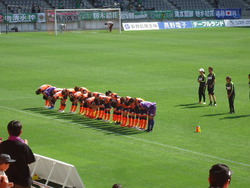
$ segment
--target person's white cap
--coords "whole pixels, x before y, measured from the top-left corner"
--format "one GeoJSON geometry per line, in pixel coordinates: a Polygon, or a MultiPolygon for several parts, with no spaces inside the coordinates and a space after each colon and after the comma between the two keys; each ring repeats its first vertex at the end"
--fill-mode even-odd
{"type": "Polygon", "coordinates": [[[201,68],[200,67],[199,72],[204,72],[204,70],[205,69],[201,68]]]}

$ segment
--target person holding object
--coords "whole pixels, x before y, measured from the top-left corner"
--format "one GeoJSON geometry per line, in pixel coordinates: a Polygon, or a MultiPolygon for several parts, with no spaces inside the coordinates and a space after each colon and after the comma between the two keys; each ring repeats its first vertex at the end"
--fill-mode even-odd
{"type": "Polygon", "coordinates": [[[9,136],[8,140],[3,141],[0,145],[0,154],[8,154],[13,159],[17,161],[11,165],[6,173],[10,181],[14,183],[14,188],[31,188],[32,183],[33,183],[28,165],[34,162],[35,162],[35,157],[32,151],[28,145],[26,144],[28,144],[27,140],[24,140],[19,137],[22,133],[22,126],[21,122],[14,120],[10,122],[9,123],[7,127],[9,135],[9,136]]]}

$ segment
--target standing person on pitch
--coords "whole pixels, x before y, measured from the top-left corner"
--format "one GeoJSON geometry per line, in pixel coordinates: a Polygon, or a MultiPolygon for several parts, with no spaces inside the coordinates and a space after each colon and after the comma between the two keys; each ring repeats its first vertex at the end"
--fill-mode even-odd
{"type": "Polygon", "coordinates": [[[215,77],[215,73],[213,72],[213,68],[211,67],[208,68],[209,73],[207,77],[207,88],[209,96],[209,100],[210,100],[209,106],[212,106],[212,99],[214,103],[214,106],[217,106],[216,101],[216,97],[214,93],[214,89],[216,80],[215,77]]]}
{"type": "Polygon", "coordinates": [[[233,82],[230,80],[232,80],[230,76],[227,76],[226,79],[227,84],[226,82],[226,88],[228,97],[229,103],[230,112],[228,112],[232,114],[235,113],[234,106],[235,92],[235,88],[233,82]]]}
{"type": "Polygon", "coordinates": [[[206,88],[206,77],[205,72],[203,68],[200,68],[199,71],[200,75],[198,76],[199,88],[198,92],[199,96],[199,103],[200,103],[205,104],[206,104],[205,92],[206,88]],[[202,102],[202,97],[203,99],[203,103],[202,102]]]}
{"type": "MultiPolygon", "coordinates": [[[[248,75],[249,83],[249,89],[250,87],[250,74],[248,75]]],[[[249,92],[249,100],[250,98],[250,90],[249,92]]]]}

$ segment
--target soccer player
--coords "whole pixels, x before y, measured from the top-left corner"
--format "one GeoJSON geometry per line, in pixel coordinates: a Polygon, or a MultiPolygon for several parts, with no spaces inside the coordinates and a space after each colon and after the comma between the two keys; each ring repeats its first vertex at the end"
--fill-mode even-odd
{"type": "Polygon", "coordinates": [[[198,95],[199,93],[199,103],[200,103],[205,104],[206,104],[205,92],[206,88],[206,77],[205,72],[203,68],[200,68],[199,71],[200,74],[198,78],[199,86],[198,95]],[[202,102],[202,97],[203,99],[203,103],[202,102]]]}
{"type": "Polygon", "coordinates": [[[35,93],[38,95],[41,94],[43,94],[43,98],[45,101],[45,108],[49,108],[50,103],[47,97],[45,96],[44,91],[49,88],[52,87],[52,86],[48,84],[45,84],[43,85],[37,89],[35,93]]]}
{"type": "MultiPolygon", "coordinates": [[[[249,83],[249,89],[250,87],[250,74],[248,75],[249,83]]],[[[250,98],[250,90],[249,92],[249,100],[250,98]]]]}
{"type": "Polygon", "coordinates": [[[46,89],[43,93],[43,94],[47,101],[48,99],[49,103],[48,109],[54,109],[54,106],[51,100],[52,100],[54,94],[58,92],[63,90],[62,88],[50,87],[46,89]]]}
{"type": "Polygon", "coordinates": [[[209,98],[210,102],[209,105],[212,106],[212,99],[214,103],[214,106],[217,106],[216,101],[216,97],[214,93],[215,81],[216,83],[215,73],[213,72],[213,68],[211,67],[208,68],[209,73],[207,77],[207,83],[209,98]]]}
{"type": "Polygon", "coordinates": [[[145,102],[141,102],[140,105],[142,109],[146,109],[147,110],[148,122],[148,127],[146,131],[149,132],[153,131],[154,125],[155,121],[154,123],[154,118],[156,115],[156,104],[155,102],[143,101],[145,102]]]}
{"type": "Polygon", "coordinates": [[[230,80],[232,80],[230,76],[227,76],[226,79],[227,84],[226,82],[226,88],[228,97],[229,103],[230,112],[228,113],[234,114],[235,112],[234,106],[235,92],[235,88],[233,82],[230,80]]]}
{"type": "Polygon", "coordinates": [[[112,32],[112,30],[114,23],[111,21],[109,21],[104,24],[107,25],[110,32],[112,32]]]}
{"type": "Polygon", "coordinates": [[[64,110],[66,107],[67,96],[66,92],[67,94],[67,89],[63,89],[62,91],[58,91],[58,92],[54,94],[51,100],[51,103],[54,108],[55,105],[55,103],[59,98],[61,101],[60,107],[58,111],[60,112],[64,112],[64,110]]]}

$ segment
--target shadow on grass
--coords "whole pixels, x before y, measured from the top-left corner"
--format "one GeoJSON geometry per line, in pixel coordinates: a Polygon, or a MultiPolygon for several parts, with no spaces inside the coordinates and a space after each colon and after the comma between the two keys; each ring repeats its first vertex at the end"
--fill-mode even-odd
{"type": "Polygon", "coordinates": [[[202,116],[204,117],[210,117],[224,115],[229,113],[218,113],[216,114],[208,114],[202,116]]]}
{"type": "Polygon", "coordinates": [[[238,115],[236,116],[232,114],[232,116],[228,116],[220,119],[234,119],[243,118],[250,117],[250,114],[246,115],[238,115]]]}
{"type": "Polygon", "coordinates": [[[124,127],[119,126],[121,125],[115,125],[112,123],[107,122],[103,122],[102,120],[91,119],[80,115],[78,114],[72,114],[65,112],[67,113],[60,113],[54,110],[50,110],[43,108],[25,108],[27,109],[22,109],[26,111],[31,111],[31,112],[49,117],[51,117],[53,119],[58,119],[64,121],[64,120],[70,123],[74,123],[79,125],[83,127],[81,128],[91,128],[105,131],[106,134],[114,134],[114,133],[118,135],[129,135],[145,133],[144,131],[140,131],[136,129],[132,128],[124,127]]]}
{"type": "Polygon", "coordinates": [[[188,109],[199,108],[204,107],[206,106],[198,103],[191,103],[189,104],[180,104],[176,106],[179,107],[184,107],[181,109],[188,109]]]}

